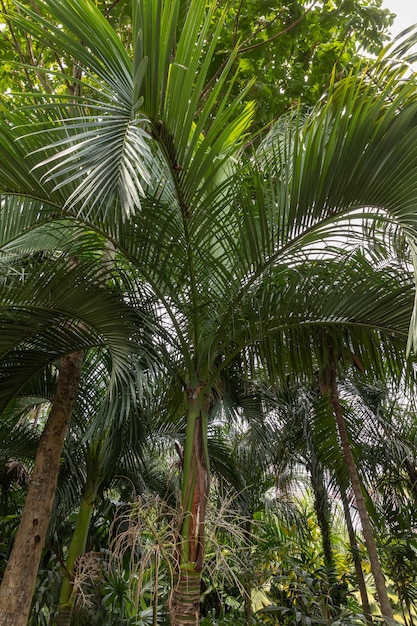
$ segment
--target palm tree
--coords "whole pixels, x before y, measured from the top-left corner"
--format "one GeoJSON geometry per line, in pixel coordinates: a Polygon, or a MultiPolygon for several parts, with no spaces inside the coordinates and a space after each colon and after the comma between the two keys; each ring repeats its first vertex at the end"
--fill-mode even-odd
{"type": "MultiPolygon", "coordinates": [[[[92,234],[114,248],[114,261],[127,292],[139,286],[151,297],[161,330],[156,343],[176,381],[186,425],[183,465],[181,521],[178,531],[177,569],[170,601],[173,625],[198,624],[199,590],[204,557],[204,519],[210,479],[207,433],[209,409],[222,392],[222,373],[239,354],[248,375],[267,359],[281,376],[314,362],[301,340],[309,325],[341,327],[330,311],[319,320],[306,317],[294,325],[291,298],[300,277],[308,285],[322,239],[336,231],[350,246],[354,220],[377,216],[396,220],[411,234],[417,225],[412,208],[417,199],[417,138],[414,124],[415,92],[413,79],[404,80],[406,67],[385,60],[331,88],[327,97],[310,116],[294,114],[277,125],[259,150],[246,158],[253,105],[239,106],[244,94],[230,99],[234,51],[216,82],[205,88],[222,23],[211,24],[215,3],[143,0],[133,4],[131,49],[126,50],[115,32],[89,0],[44,0],[43,4],[59,26],[25,8],[26,16],[9,17],[50,48],[76,61],[85,74],[82,97],[24,95],[34,105],[14,112],[9,105],[0,129],[0,187],[12,229],[31,238],[38,228],[47,237],[56,232],[57,225],[81,244],[92,234]],[[274,336],[283,338],[276,353],[272,348],[274,336]]],[[[370,329],[367,346],[379,341],[378,330],[370,329]]],[[[413,324],[411,347],[417,342],[413,324]]],[[[366,333],[359,317],[356,326],[366,333]]]]}
{"type": "Polygon", "coordinates": [[[415,514],[413,504],[416,495],[415,488],[416,479],[415,468],[415,414],[414,379],[395,386],[387,385],[370,388],[358,386],[354,389],[361,401],[357,403],[357,411],[366,425],[362,439],[362,455],[361,472],[365,479],[368,491],[372,496],[373,505],[369,511],[373,526],[378,534],[381,559],[385,571],[398,598],[398,607],[401,611],[405,623],[413,623],[413,619],[416,596],[415,559],[415,541],[413,530],[415,526],[415,514]]]}
{"type": "MultiPolygon", "coordinates": [[[[82,474],[83,482],[78,509],[77,519],[68,549],[65,567],[62,573],[62,581],[57,622],[59,626],[70,624],[75,598],[73,584],[76,562],[85,552],[92,514],[100,494],[105,486],[110,484],[117,473],[141,475],[140,450],[145,441],[145,428],[144,419],[140,414],[140,407],[134,404],[125,404],[122,384],[116,388],[117,401],[109,408],[107,390],[111,382],[111,360],[99,351],[91,351],[86,356],[82,374],[78,400],[75,406],[73,420],[76,424],[71,433],[73,437],[77,435],[76,449],[83,454],[83,468],[78,467],[78,472],[82,474]],[[99,430],[93,428],[95,420],[104,418],[106,410],[111,410],[118,416],[108,428],[99,430]]],[[[136,386],[139,395],[143,393],[140,379],[146,376],[140,363],[140,355],[138,351],[136,366],[132,365],[130,375],[126,374],[125,384],[136,386]]]]}
{"type": "Polygon", "coordinates": [[[0,593],[1,619],[4,623],[26,623],[35,586],[37,572],[52,511],[62,450],[73,408],[78,392],[84,350],[98,345],[107,346],[114,379],[120,378],[124,369],[126,356],[131,353],[139,319],[117,294],[114,288],[107,288],[102,282],[103,276],[98,280],[96,269],[89,278],[88,264],[79,263],[69,268],[66,259],[59,258],[25,264],[27,277],[23,278],[10,272],[1,288],[2,293],[0,317],[4,332],[2,336],[2,381],[0,393],[1,410],[5,410],[16,395],[22,392],[31,380],[53,363],[59,372],[49,414],[40,439],[22,517],[7,564],[0,593]],[[22,581],[21,568],[28,573],[22,581]],[[17,583],[19,587],[19,593],[14,594],[17,583]]]}
{"type": "MultiPolygon", "coordinates": [[[[392,609],[388,597],[360,479],[352,452],[343,414],[336,377],[350,368],[359,370],[369,376],[390,376],[399,382],[404,372],[406,337],[413,304],[413,287],[411,276],[402,263],[396,268],[392,259],[389,270],[384,265],[375,267],[375,259],[370,259],[360,250],[355,254],[340,254],[338,260],[314,261],[312,273],[308,273],[294,284],[291,301],[291,310],[294,326],[298,320],[298,341],[309,353],[312,360],[308,370],[306,358],[303,362],[304,375],[314,379],[314,369],[323,395],[329,397],[330,405],[336,419],[339,439],[360,515],[382,612],[388,619],[392,619],[392,609]],[[333,318],[334,324],[322,325],[320,321],[325,319],[329,322],[333,318]],[[302,322],[306,317],[310,321],[303,329],[302,322]],[[306,276],[309,284],[302,283],[306,276]],[[387,312],[396,310],[395,316],[387,312]],[[387,327],[388,314],[390,321],[387,327]]],[[[282,359],[290,343],[283,319],[282,338],[271,348],[269,358],[265,359],[265,368],[271,369],[279,354],[282,359]]],[[[324,436],[325,440],[337,451],[340,445],[333,432],[332,437],[324,436]]],[[[314,463],[315,449],[310,446],[310,465],[314,463]]],[[[321,529],[325,538],[326,532],[326,519],[322,518],[321,529]]],[[[291,365],[293,373],[298,368],[299,364],[293,361],[291,365]]],[[[327,549],[327,559],[331,564],[331,551],[327,549]]]]}

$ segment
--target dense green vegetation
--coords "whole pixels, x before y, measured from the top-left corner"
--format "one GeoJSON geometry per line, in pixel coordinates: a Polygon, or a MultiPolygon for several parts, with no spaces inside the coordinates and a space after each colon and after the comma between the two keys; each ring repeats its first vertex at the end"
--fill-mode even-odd
{"type": "Polygon", "coordinates": [[[3,3],[0,133],[0,434],[0,547],[1,553],[0,626],[42,625],[377,624],[413,626],[417,622],[416,445],[414,358],[417,341],[415,305],[415,246],[417,222],[417,89],[411,67],[416,34],[380,52],[392,17],[375,2],[281,3],[273,9],[262,0],[230,3],[227,8],[201,0],[147,0],[93,3],[88,0],[43,0],[21,4],[3,3]]]}

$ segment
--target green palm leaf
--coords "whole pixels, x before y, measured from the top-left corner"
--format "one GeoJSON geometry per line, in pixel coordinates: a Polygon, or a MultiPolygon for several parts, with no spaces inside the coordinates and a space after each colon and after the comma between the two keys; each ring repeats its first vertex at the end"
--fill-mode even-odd
{"type": "Polygon", "coordinates": [[[33,376],[44,367],[64,354],[97,346],[106,346],[111,357],[113,377],[116,381],[128,367],[127,357],[135,352],[144,335],[140,329],[150,328],[150,319],[143,317],[131,308],[114,289],[106,287],[105,281],[109,274],[97,275],[96,269],[84,263],[69,269],[65,260],[59,259],[53,263],[32,266],[25,280],[20,280],[18,276],[1,285],[0,325],[2,329],[0,343],[2,377],[0,393],[2,406],[33,376]]]}

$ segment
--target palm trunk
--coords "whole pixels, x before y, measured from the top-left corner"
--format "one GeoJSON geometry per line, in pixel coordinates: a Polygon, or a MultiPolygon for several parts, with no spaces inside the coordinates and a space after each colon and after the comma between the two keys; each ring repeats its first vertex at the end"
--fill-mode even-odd
{"type": "Polygon", "coordinates": [[[360,594],[362,607],[367,625],[372,626],[373,624],[370,605],[360,558],[359,549],[354,530],[348,501],[345,489],[341,487],[340,491],[342,500],[345,518],[355,570],[360,594]]]}
{"type": "Polygon", "coordinates": [[[342,449],[353,491],[361,523],[371,568],[378,596],[379,603],[382,614],[388,625],[393,618],[393,611],[389,600],[384,578],[378,556],[374,536],[362,490],[361,484],[349,440],[338,391],[336,375],[336,366],[333,352],[329,349],[329,367],[324,371],[322,371],[322,391],[325,389],[329,394],[332,409],[335,416],[342,449]]]}
{"type": "Polygon", "coordinates": [[[26,626],[29,616],[32,598],[35,590],[37,574],[49,524],[54,500],[63,446],[79,386],[82,362],[82,352],[61,357],[58,382],[55,395],[47,422],[43,431],[37,452],[32,476],[20,524],[8,562],[0,590],[0,626],[26,626]]]}
{"type": "Polygon", "coordinates": [[[160,553],[156,551],[155,558],[155,572],[154,585],[152,597],[152,626],[158,626],[158,620],[159,586],[159,577],[160,557],[160,553]]]}
{"type": "Polygon", "coordinates": [[[201,574],[204,557],[204,528],[206,507],[209,490],[209,463],[207,447],[207,427],[209,398],[201,387],[188,390],[187,399],[187,427],[184,454],[183,482],[182,493],[182,520],[178,538],[177,553],[177,568],[170,600],[170,606],[171,626],[199,625],[201,574]]]}
{"type": "Polygon", "coordinates": [[[252,600],[253,578],[253,570],[248,566],[250,562],[251,538],[253,526],[253,514],[250,510],[250,517],[244,523],[244,531],[243,535],[246,546],[247,544],[248,551],[247,549],[248,558],[246,562],[247,564],[242,574],[244,590],[244,616],[245,626],[250,626],[252,622],[252,600]]]}
{"type": "Polygon", "coordinates": [[[96,493],[96,485],[93,477],[87,475],[86,485],[81,503],[76,525],[69,548],[61,589],[57,622],[57,626],[69,626],[71,621],[74,603],[73,582],[74,569],[77,559],[85,553],[87,539],[96,493]]]}
{"type": "Polygon", "coordinates": [[[325,564],[329,578],[329,582],[336,582],[335,564],[333,556],[331,540],[331,512],[329,500],[324,480],[323,468],[322,468],[314,450],[310,450],[311,461],[310,464],[310,476],[314,497],[314,507],[319,527],[320,527],[325,564]]]}
{"type": "MultiPolygon", "coordinates": [[[[333,556],[331,538],[331,510],[327,491],[324,480],[323,470],[314,449],[310,449],[310,454],[311,458],[310,465],[310,477],[314,495],[314,507],[318,524],[320,529],[324,556],[324,562],[326,570],[330,594],[332,597],[332,591],[335,587],[337,581],[337,577],[335,563],[333,556]]],[[[330,623],[330,612],[327,603],[324,607],[324,618],[326,623],[330,623]]]]}

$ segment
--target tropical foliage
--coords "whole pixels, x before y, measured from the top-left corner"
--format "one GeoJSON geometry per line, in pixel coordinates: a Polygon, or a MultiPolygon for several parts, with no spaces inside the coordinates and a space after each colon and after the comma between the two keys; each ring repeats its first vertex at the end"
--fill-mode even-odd
{"type": "MultiPolygon", "coordinates": [[[[0,260],[3,271],[0,287],[0,427],[7,434],[3,451],[2,551],[8,560],[0,593],[0,624],[174,624],[222,623],[319,624],[358,624],[379,618],[391,625],[398,607],[406,624],[413,624],[415,588],[414,526],[404,513],[415,495],[412,410],[408,411],[400,435],[386,416],[395,402],[381,410],[366,403],[365,388],[401,388],[405,402],[412,402],[414,381],[412,359],[417,343],[414,278],[417,189],[417,92],[410,66],[415,35],[366,63],[353,55],[322,82],[328,93],[313,106],[296,106],[259,134],[255,74],[242,60],[240,6],[231,14],[213,2],[144,0],[121,4],[116,14],[87,0],[41,0],[34,5],[3,6],[11,41],[21,52],[19,69],[9,66],[1,79],[18,87],[3,98],[0,122],[0,260]],[[380,510],[395,511],[383,484],[403,462],[405,470],[398,476],[399,528],[380,510]],[[380,454],[387,428],[400,456],[380,454]],[[235,28],[226,54],[218,54],[231,18],[235,28]],[[342,522],[334,515],[343,508],[349,543],[342,522]],[[362,592],[359,604],[351,559],[362,592]],[[23,507],[22,488],[29,490],[23,507]]],[[[302,71],[310,83],[308,105],[316,100],[317,82],[307,65],[302,71]]]]}

